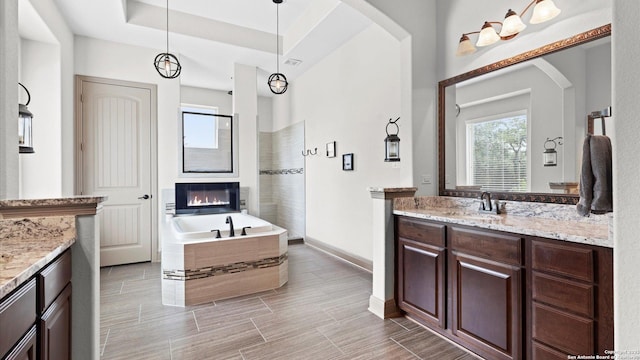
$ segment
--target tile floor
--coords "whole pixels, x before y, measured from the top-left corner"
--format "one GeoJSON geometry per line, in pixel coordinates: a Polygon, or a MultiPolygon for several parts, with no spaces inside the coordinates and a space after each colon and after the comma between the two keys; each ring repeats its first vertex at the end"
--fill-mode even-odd
{"type": "Polygon", "coordinates": [[[160,266],[157,262],[101,268],[101,359],[144,359],[163,360],[192,359],[196,360],[213,359],[395,359],[457,359],[472,360],[477,358],[405,318],[381,320],[367,310],[371,287],[371,274],[304,244],[289,245],[289,282],[280,289],[242,297],[183,308],[162,306],[161,301],[160,266]]]}

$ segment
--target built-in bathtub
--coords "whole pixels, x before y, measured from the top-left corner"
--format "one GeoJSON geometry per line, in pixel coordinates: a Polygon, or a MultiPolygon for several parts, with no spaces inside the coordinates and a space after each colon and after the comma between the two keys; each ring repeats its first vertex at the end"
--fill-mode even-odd
{"type": "Polygon", "coordinates": [[[193,305],[275,289],[285,284],[288,279],[288,247],[287,231],[261,219],[241,213],[224,213],[204,215],[174,216],[168,221],[164,231],[164,241],[162,249],[162,300],[164,305],[181,306],[193,305]],[[231,215],[235,230],[235,236],[229,237],[229,225],[224,222],[231,215]],[[220,230],[221,237],[217,238],[217,231],[211,230],[220,230]],[[243,226],[247,235],[241,235],[243,226]]]}
{"type": "Polygon", "coordinates": [[[216,214],[174,217],[172,223],[173,236],[178,240],[187,241],[201,239],[207,239],[217,235],[218,230],[222,239],[229,237],[230,231],[230,226],[225,220],[230,216],[234,227],[235,237],[242,236],[243,229],[247,236],[273,231],[273,225],[265,220],[241,213],[227,213],[223,214],[216,214]]]}

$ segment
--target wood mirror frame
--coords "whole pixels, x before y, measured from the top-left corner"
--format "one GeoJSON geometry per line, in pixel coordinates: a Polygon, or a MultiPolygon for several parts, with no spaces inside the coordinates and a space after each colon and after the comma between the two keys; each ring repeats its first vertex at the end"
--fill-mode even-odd
{"type": "MultiPolygon", "coordinates": [[[[576,46],[611,35],[611,24],[605,25],[541,47],[488,65],[438,82],[438,184],[440,196],[469,197],[479,197],[482,191],[445,189],[445,88],[463,81],[535,58],[576,46]]],[[[515,201],[541,202],[567,204],[576,205],[579,199],[579,195],[573,194],[508,192],[492,192],[492,196],[497,199],[515,201]]]]}

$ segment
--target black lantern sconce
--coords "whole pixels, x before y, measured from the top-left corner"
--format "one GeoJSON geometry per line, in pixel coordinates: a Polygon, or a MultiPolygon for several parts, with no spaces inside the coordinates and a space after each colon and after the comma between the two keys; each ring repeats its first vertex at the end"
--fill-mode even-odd
{"type": "Polygon", "coordinates": [[[399,129],[397,122],[400,118],[399,116],[395,121],[390,119],[385,129],[387,136],[384,140],[385,144],[385,162],[395,162],[400,161],[399,150],[400,142],[400,138],[398,137],[399,129]],[[393,125],[396,127],[396,134],[389,134],[388,126],[393,125]]]}
{"type": "Polygon", "coordinates": [[[18,83],[25,91],[27,94],[27,99],[26,104],[19,104],[19,114],[18,133],[19,149],[19,153],[34,153],[33,147],[32,128],[32,122],[33,114],[28,110],[27,106],[30,102],[30,94],[26,87],[20,83],[18,83]]]}
{"type": "Polygon", "coordinates": [[[553,139],[546,138],[544,145],[545,150],[543,154],[543,164],[545,167],[550,166],[557,166],[557,153],[556,149],[557,145],[563,145],[562,141],[563,137],[557,137],[553,139]]]}

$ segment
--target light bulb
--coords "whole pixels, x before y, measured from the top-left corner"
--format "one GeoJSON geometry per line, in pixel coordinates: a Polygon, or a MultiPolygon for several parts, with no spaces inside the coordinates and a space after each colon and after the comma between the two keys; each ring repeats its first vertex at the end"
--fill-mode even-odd
{"type": "Polygon", "coordinates": [[[166,73],[169,74],[171,73],[171,65],[170,58],[167,56],[164,61],[164,65],[166,73]]]}

